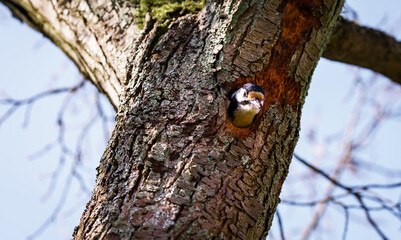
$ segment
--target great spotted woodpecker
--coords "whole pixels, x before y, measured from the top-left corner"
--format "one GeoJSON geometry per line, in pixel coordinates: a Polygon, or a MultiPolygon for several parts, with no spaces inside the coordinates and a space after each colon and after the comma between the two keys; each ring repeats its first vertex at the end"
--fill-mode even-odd
{"type": "Polygon", "coordinates": [[[231,121],[236,127],[243,128],[247,127],[252,124],[253,121],[256,114],[258,114],[262,108],[265,96],[265,92],[263,88],[255,84],[251,83],[247,83],[233,93],[230,99],[230,103],[228,109],[228,115],[231,121]]]}

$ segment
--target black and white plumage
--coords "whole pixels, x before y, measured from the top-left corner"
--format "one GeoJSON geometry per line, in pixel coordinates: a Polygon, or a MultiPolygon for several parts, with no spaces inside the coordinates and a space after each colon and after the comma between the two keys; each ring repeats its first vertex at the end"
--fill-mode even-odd
{"type": "Polygon", "coordinates": [[[236,127],[243,128],[247,127],[252,124],[253,121],[256,114],[258,114],[262,108],[265,96],[265,92],[263,88],[255,84],[251,83],[247,83],[233,93],[230,99],[230,104],[228,110],[228,115],[231,121],[236,127]]]}

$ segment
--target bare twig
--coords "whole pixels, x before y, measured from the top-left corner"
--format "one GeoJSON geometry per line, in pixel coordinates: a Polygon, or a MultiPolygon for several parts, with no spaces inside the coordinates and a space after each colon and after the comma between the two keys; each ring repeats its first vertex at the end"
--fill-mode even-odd
{"type": "Polygon", "coordinates": [[[36,238],[42,234],[56,219],[65,203],[66,200],[71,186],[72,175],[70,174],[67,178],[65,182],[65,185],[61,196],[57,205],[51,214],[37,229],[37,230],[27,237],[27,240],[32,240],[36,238]]]}
{"type": "Polygon", "coordinates": [[[284,229],[283,230],[283,225],[279,211],[278,209],[276,212],[276,214],[278,221],[280,231],[280,235],[282,240],[285,240],[284,229]]]}
{"type": "Polygon", "coordinates": [[[75,86],[71,87],[67,87],[54,89],[42,92],[31,97],[24,99],[19,100],[7,97],[5,98],[0,98],[0,104],[4,105],[8,105],[10,106],[8,110],[0,117],[0,126],[21,106],[26,105],[28,110],[27,111],[25,115],[24,125],[26,125],[28,121],[29,112],[30,112],[31,105],[37,101],[46,97],[66,92],[74,92],[83,86],[85,82],[83,79],[80,83],[75,86]]]}
{"type": "Polygon", "coordinates": [[[350,192],[352,191],[352,188],[346,186],[338,182],[338,181],[331,177],[326,173],[322,170],[317,168],[310,164],[300,157],[295,153],[293,155],[297,160],[305,165],[309,168],[318,173],[329,181],[335,185],[344,189],[350,192]]]}
{"type": "Polygon", "coordinates": [[[370,213],[370,211],[377,210],[387,210],[394,213],[395,216],[401,220],[399,217],[401,213],[400,211],[399,204],[393,204],[392,206],[388,206],[383,200],[377,197],[371,195],[364,195],[367,193],[371,193],[368,190],[372,188],[379,188],[392,189],[396,188],[401,187],[401,183],[385,184],[375,184],[356,186],[347,186],[334,179],[322,170],[312,165],[297,155],[293,154],[295,158],[306,166],[313,170],[336,186],[346,191],[346,193],[350,195],[355,197],[359,203],[359,206],[348,206],[334,199],[337,199],[331,196],[326,199],[319,201],[314,201],[307,203],[297,203],[289,201],[283,200],[281,201],[284,203],[301,206],[312,206],[316,205],[320,203],[327,203],[331,201],[343,207],[346,212],[346,226],[343,235],[343,239],[345,239],[346,234],[348,227],[349,216],[348,211],[349,207],[362,209],[365,214],[366,218],[375,231],[379,234],[382,239],[389,239],[380,228],[376,221],[373,218],[370,213]],[[366,205],[363,199],[368,198],[374,201],[382,206],[381,208],[373,208],[366,205]]]}
{"type": "MultiPolygon", "coordinates": [[[[56,169],[50,174],[51,180],[43,199],[46,199],[51,196],[59,183],[59,178],[64,167],[67,159],[73,160],[66,180],[63,193],[60,197],[57,205],[51,214],[27,239],[34,239],[38,237],[58,218],[63,207],[64,207],[66,198],[70,190],[70,182],[74,179],[77,181],[80,191],[86,193],[86,196],[90,196],[91,190],[87,185],[84,177],[79,171],[82,167],[85,145],[85,141],[90,133],[90,129],[94,127],[96,122],[100,119],[102,123],[105,139],[108,138],[108,134],[107,128],[110,122],[115,122],[108,117],[103,109],[104,107],[100,101],[100,96],[97,92],[93,95],[96,100],[96,107],[94,112],[90,118],[83,124],[80,127],[79,133],[77,135],[75,148],[71,148],[68,138],[69,133],[68,126],[66,123],[68,121],[67,112],[74,100],[78,89],[80,89],[84,86],[84,82],[74,87],[68,91],[63,91],[67,89],[58,89],[51,92],[66,92],[67,94],[64,98],[57,115],[56,121],[58,129],[56,140],[48,144],[42,149],[36,153],[30,156],[30,159],[35,159],[55,148],[57,148],[60,153],[59,163],[56,169]]],[[[8,100],[3,101],[19,106],[22,104],[26,104],[31,101],[35,101],[51,94],[39,94],[25,100],[16,101],[8,100]]]]}
{"type": "Polygon", "coordinates": [[[388,238],[386,236],[378,226],[379,225],[375,222],[370,214],[370,210],[369,209],[365,204],[360,194],[359,193],[355,193],[354,195],[358,200],[365,213],[367,219],[370,224],[376,231],[381,237],[382,239],[387,240],[388,238]]]}

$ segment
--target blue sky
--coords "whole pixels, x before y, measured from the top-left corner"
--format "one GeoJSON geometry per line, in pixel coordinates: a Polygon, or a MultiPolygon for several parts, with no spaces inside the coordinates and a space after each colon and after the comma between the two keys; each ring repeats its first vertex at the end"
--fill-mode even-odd
{"type": "MultiPolygon", "coordinates": [[[[106,144],[105,135],[101,121],[96,116],[96,89],[88,83],[69,101],[68,94],[46,97],[31,106],[33,108],[21,107],[0,126],[0,161],[2,165],[0,169],[0,188],[2,192],[0,203],[0,234],[3,239],[25,239],[35,233],[57,208],[65,189],[69,189],[67,197],[53,224],[43,230],[37,239],[70,239],[74,227],[79,223],[79,219],[90,194],[85,188],[92,189],[95,179],[95,169],[106,144]],[[85,150],[83,151],[84,159],[77,171],[84,177],[84,188],[77,177],[71,177],[71,172],[77,163],[75,157],[63,152],[56,147],[41,154],[40,150],[59,140],[60,127],[56,124],[61,109],[68,100],[68,108],[62,113],[67,125],[64,135],[66,147],[74,150],[83,145],[85,150]],[[94,118],[94,124],[87,135],[80,138],[81,128],[94,118]],[[57,181],[52,181],[52,174],[60,169],[57,181]]],[[[4,5],[0,6],[0,97],[7,95],[17,99],[23,99],[49,89],[75,85],[83,79],[74,66],[63,53],[43,36],[12,17],[4,5]]],[[[356,73],[360,73],[363,79],[371,79],[372,73],[366,69],[360,72],[353,67],[322,59],[315,72],[302,114],[302,132],[296,152],[308,159],[316,158],[316,150],[312,149],[305,134],[311,127],[318,126],[317,140],[321,144],[326,136],[342,131],[346,126],[357,99],[358,93],[352,90],[356,73]]],[[[361,24],[375,27],[401,38],[401,1],[352,0],[347,2],[349,8],[356,11],[361,24]]],[[[385,165],[401,168],[401,164],[393,164],[400,159],[399,137],[401,133],[400,120],[391,120],[382,125],[374,140],[361,156],[373,157],[385,165]]],[[[362,226],[367,224],[361,219],[361,224],[353,224],[348,238],[379,239],[375,233],[362,226]]],[[[298,228],[293,222],[302,222],[311,212],[302,210],[298,215],[288,215],[292,219],[283,219],[288,231],[289,240],[299,238],[290,234],[298,228]]],[[[342,216],[334,211],[327,214],[333,223],[327,228],[337,230],[336,223],[343,224],[342,216]]],[[[398,226],[388,224],[391,237],[401,236],[398,226]]],[[[100,98],[108,116],[112,119],[113,112],[105,99],[100,98]]],[[[337,234],[325,236],[319,232],[312,239],[336,239],[337,234]]],[[[386,181],[379,176],[369,178],[362,174],[360,181],[386,181]]],[[[294,163],[289,173],[296,175],[302,165],[294,163]]],[[[284,186],[283,197],[290,196],[289,190],[293,181],[284,186]]],[[[389,84],[387,79],[378,77],[379,86],[389,84]]],[[[0,117],[9,109],[5,106],[0,104],[0,117]]],[[[334,159],[336,148],[332,147],[328,150],[334,159]]],[[[273,226],[273,234],[278,238],[276,222],[273,226]]],[[[283,207],[280,211],[284,213],[294,210],[283,207]]],[[[399,101],[391,102],[395,107],[400,106],[399,101]]],[[[110,122],[106,128],[112,129],[110,122]]]]}

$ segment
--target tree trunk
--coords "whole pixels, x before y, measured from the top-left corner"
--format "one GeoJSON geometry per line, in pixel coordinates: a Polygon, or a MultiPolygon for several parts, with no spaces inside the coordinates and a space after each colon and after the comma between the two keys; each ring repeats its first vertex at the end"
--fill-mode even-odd
{"type": "MultiPolygon", "coordinates": [[[[149,18],[141,34],[134,34],[134,22],[129,17],[133,8],[118,5],[124,1],[107,1],[103,4],[87,1],[74,5],[74,1],[55,4],[51,7],[57,16],[46,17],[36,1],[28,4],[43,16],[36,18],[32,16],[25,20],[43,32],[62,18],[60,25],[65,26],[67,33],[55,27],[54,35],[48,34],[77,64],[82,72],[98,86],[114,86],[101,88],[118,108],[117,124],[98,168],[97,184],[73,237],[77,239],[207,239],[213,238],[236,239],[261,239],[267,236],[279,199],[282,184],[287,174],[293,151],[298,138],[301,111],[313,71],[328,41],[342,7],[343,0],[278,0],[252,1],[229,0],[223,1],[209,1],[201,13],[177,18],[166,30],[149,18]],[[264,105],[251,127],[243,129],[235,128],[226,117],[229,92],[246,82],[253,82],[263,87],[266,93],[264,105]],[[119,103],[114,97],[120,93],[119,103]]],[[[26,4],[5,1],[16,15],[26,16],[26,4]]]]}

